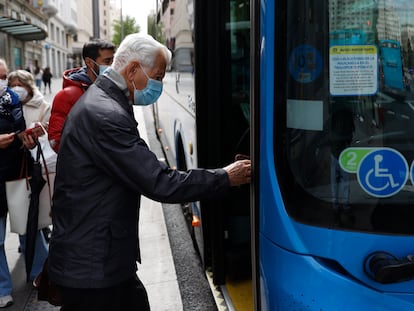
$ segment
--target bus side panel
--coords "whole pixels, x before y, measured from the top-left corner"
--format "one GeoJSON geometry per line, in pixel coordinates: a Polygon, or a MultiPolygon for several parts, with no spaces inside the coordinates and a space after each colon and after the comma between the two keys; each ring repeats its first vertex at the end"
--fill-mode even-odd
{"type": "Polygon", "coordinates": [[[171,167],[177,167],[180,169],[189,169],[197,167],[197,154],[196,141],[194,104],[194,81],[191,73],[167,72],[163,82],[163,92],[157,102],[155,108],[158,134],[162,142],[167,159],[171,167]],[[179,148],[183,149],[185,158],[178,159],[179,148]],[[179,165],[180,160],[186,162],[179,165]]]}

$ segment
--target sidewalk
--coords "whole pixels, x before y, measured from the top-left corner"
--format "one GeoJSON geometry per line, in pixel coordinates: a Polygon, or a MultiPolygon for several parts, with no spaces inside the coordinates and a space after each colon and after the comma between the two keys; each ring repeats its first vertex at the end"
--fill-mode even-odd
{"type": "MultiPolygon", "coordinates": [[[[160,203],[142,197],[140,216],[140,243],[142,259],[142,263],[139,267],[138,275],[147,289],[151,307],[151,311],[183,311],[182,303],[178,285],[176,273],[171,253],[168,235],[166,228],[162,207],[160,203]]],[[[11,311],[38,311],[59,310],[59,307],[55,307],[45,302],[39,302],[37,299],[37,292],[30,283],[26,283],[26,276],[24,258],[22,254],[18,253],[19,240],[17,234],[10,232],[8,227],[6,235],[5,247],[10,271],[12,275],[14,304],[10,307],[5,309],[11,311]]],[[[142,138],[148,142],[146,129],[141,107],[134,107],[135,116],[139,124],[138,127],[142,138]]],[[[45,94],[45,99],[52,104],[54,94],[62,87],[62,79],[52,78],[52,94],[45,94]]]]}

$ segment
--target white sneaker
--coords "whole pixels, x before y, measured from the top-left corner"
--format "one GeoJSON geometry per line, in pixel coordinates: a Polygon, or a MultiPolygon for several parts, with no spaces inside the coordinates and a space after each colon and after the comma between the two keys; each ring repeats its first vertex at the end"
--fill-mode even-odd
{"type": "Polygon", "coordinates": [[[13,303],[13,299],[11,295],[8,295],[0,297],[0,308],[5,308],[11,306],[13,303]]]}

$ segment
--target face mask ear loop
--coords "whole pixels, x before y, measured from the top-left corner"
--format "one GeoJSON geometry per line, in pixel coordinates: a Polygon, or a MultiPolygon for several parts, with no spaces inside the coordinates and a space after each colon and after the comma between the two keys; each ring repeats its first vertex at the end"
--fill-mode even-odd
{"type": "Polygon", "coordinates": [[[139,65],[143,73],[144,73],[148,80],[150,79],[150,78],[146,72],[143,68],[141,64],[139,62],[139,65]]]}
{"type": "MultiPolygon", "coordinates": [[[[147,83],[148,85],[148,81],[151,80],[151,79],[145,71],[140,63],[138,63],[140,67],[141,70],[147,78],[147,83]]],[[[136,88],[133,80],[132,79],[132,83],[133,85],[135,90],[137,90],[137,88],[136,88]]]]}
{"type": "MultiPolygon", "coordinates": [[[[93,69],[95,68],[90,68],[96,77],[100,76],[99,75],[99,70],[98,73],[95,73],[97,72],[93,69]]],[[[98,66],[98,71],[99,69],[99,65],[91,58],[89,56],[89,58],[94,64],[98,66]]]]}

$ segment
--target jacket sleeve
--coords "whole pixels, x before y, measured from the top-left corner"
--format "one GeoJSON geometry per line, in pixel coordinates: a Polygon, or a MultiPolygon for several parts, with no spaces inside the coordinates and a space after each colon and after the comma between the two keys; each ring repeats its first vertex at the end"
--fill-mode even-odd
{"type": "MultiPolygon", "coordinates": [[[[7,110],[11,109],[10,110],[10,112],[13,117],[14,123],[13,130],[22,130],[26,129],[26,124],[23,111],[22,104],[19,99],[16,93],[14,92],[9,88],[8,87],[6,92],[10,95],[10,97],[11,101],[9,102],[7,106],[8,106],[7,110]]],[[[6,97],[6,94],[2,96],[2,100],[1,101],[6,97]]]]}
{"type": "Polygon", "coordinates": [[[43,110],[39,121],[44,122],[49,122],[51,114],[51,106],[48,102],[44,101],[41,106],[43,110]]]}
{"type": "Polygon", "coordinates": [[[54,98],[51,110],[51,113],[49,121],[48,135],[50,144],[54,151],[58,153],[60,142],[61,136],[64,124],[68,114],[73,106],[83,93],[82,89],[72,86],[74,87],[68,87],[58,92],[54,98]]]}
{"type": "Polygon", "coordinates": [[[195,201],[219,195],[227,191],[230,187],[227,172],[222,169],[200,169],[190,170],[186,172],[170,169],[158,160],[156,156],[139,136],[136,125],[131,126],[131,122],[114,121],[115,118],[101,118],[100,127],[91,138],[92,148],[96,164],[121,184],[137,193],[140,193],[154,200],[167,203],[175,203],[195,201]]]}

